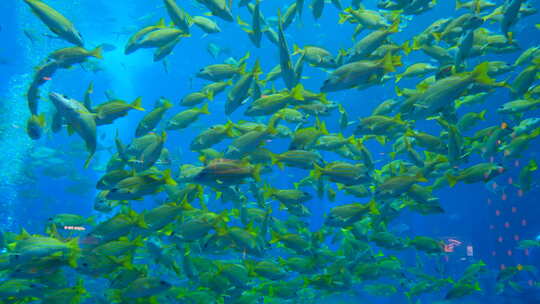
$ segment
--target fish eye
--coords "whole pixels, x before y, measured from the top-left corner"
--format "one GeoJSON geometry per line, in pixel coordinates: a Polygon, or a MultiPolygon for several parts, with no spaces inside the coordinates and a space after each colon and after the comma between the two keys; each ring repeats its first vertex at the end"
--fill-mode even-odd
{"type": "Polygon", "coordinates": [[[50,217],[49,216],[48,221],[52,221],[53,219],[54,218],[50,217]]]}
{"type": "Polygon", "coordinates": [[[70,99],[69,96],[68,96],[64,94],[62,96],[66,99],[70,99]]]}
{"type": "Polygon", "coordinates": [[[82,263],[83,268],[84,267],[88,267],[88,263],[84,262],[86,263],[82,263]]]}
{"type": "Polygon", "coordinates": [[[164,281],[161,281],[159,282],[160,284],[161,285],[163,286],[168,285],[168,283],[164,281]]]}

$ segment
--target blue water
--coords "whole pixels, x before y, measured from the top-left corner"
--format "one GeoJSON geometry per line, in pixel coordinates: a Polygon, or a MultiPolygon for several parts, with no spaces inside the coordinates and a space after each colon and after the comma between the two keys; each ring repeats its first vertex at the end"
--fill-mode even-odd
{"type": "MultiPolygon", "coordinates": [[[[69,136],[65,130],[55,134],[48,132],[35,142],[26,137],[25,127],[28,116],[25,94],[33,76],[33,67],[43,63],[48,54],[59,48],[70,46],[67,42],[49,37],[50,32],[22,1],[9,0],[0,2],[1,21],[0,40],[0,147],[0,190],[2,194],[0,217],[3,231],[19,233],[22,227],[31,233],[43,234],[49,219],[62,212],[96,217],[99,223],[117,212],[106,214],[94,211],[95,183],[104,173],[103,169],[112,153],[116,152],[114,140],[116,131],[124,144],[132,141],[135,127],[147,112],[133,111],[113,124],[98,127],[98,151],[87,170],[82,167],[87,155],[82,140],[76,135],[69,136]],[[36,157],[45,148],[55,156],[36,157]],[[32,43],[25,31],[36,39],[32,43]]],[[[59,70],[41,89],[40,112],[46,113],[49,126],[54,106],[46,98],[48,91],[60,92],[80,101],[90,81],[94,82],[93,105],[107,101],[106,90],[128,103],[141,95],[143,107],[149,111],[161,96],[171,100],[175,106],[167,112],[164,120],[185,109],[177,105],[182,97],[210,83],[194,76],[202,67],[222,62],[229,57],[240,58],[249,50],[248,68],[259,58],[264,74],[279,63],[278,48],[263,35],[261,48],[255,48],[244,31],[235,23],[213,18],[222,29],[222,33],[206,35],[196,26],[191,27],[191,36],[183,39],[164,62],[152,62],[152,50],[141,49],[127,56],[123,52],[125,43],[134,32],[163,18],[170,20],[161,1],[71,1],[49,0],[49,4],[71,20],[84,37],[86,49],[91,49],[103,43],[114,45],[116,49],[104,53],[104,61],[95,61],[102,71],[93,72],[80,66],[59,70]],[[205,50],[210,42],[230,51],[214,58],[205,50]]],[[[413,249],[382,252],[399,257],[405,270],[422,259],[425,273],[457,281],[467,266],[480,260],[487,264],[489,271],[478,278],[483,291],[448,303],[540,303],[539,274],[521,273],[513,280],[523,287],[519,292],[508,287],[501,295],[495,292],[495,278],[501,267],[524,265],[540,266],[540,248],[517,250],[518,241],[535,239],[540,233],[540,187],[538,172],[533,173],[532,189],[522,194],[515,186],[521,168],[532,159],[539,160],[540,140],[534,139],[519,159],[505,159],[500,152],[494,160],[503,164],[507,171],[493,180],[496,184],[457,184],[454,188],[445,187],[434,192],[446,213],[426,216],[404,210],[392,225],[402,227],[402,237],[427,236],[441,240],[456,239],[463,243],[453,252],[433,258],[413,249]],[[473,254],[466,255],[466,246],[473,247],[473,254]]],[[[331,3],[327,3],[322,18],[314,20],[307,2],[301,20],[294,21],[285,33],[289,44],[322,46],[334,54],[351,47],[354,24],[338,24],[339,12],[331,3]]],[[[308,299],[282,300],[261,294],[266,303],[408,303],[403,293],[409,289],[397,283],[397,278],[386,278],[378,281],[355,283],[350,290],[330,292],[311,289],[318,297],[308,299]],[[394,283],[398,291],[387,298],[370,295],[363,290],[364,284],[394,283]]],[[[253,119],[242,115],[245,105],[227,118],[223,111],[226,94],[222,94],[209,104],[211,115],[202,115],[196,123],[184,130],[168,132],[165,146],[170,152],[174,174],[182,164],[197,164],[198,153],[189,150],[189,143],[199,133],[212,125],[253,119]]],[[[368,116],[381,101],[396,97],[392,78],[387,83],[364,90],[352,89],[328,94],[328,99],[343,104],[351,121],[368,116]]],[[[454,1],[439,1],[434,8],[420,15],[403,18],[400,32],[390,37],[398,45],[410,39],[438,19],[460,16],[467,10],[454,10],[454,1]]],[[[540,32],[535,27],[538,14],[521,19],[513,30],[520,48],[517,52],[483,56],[466,60],[470,68],[485,60],[498,60],[513,63],[522,51],[540,43],[540,32]]],[[[482,104],[460,109],[459,114],[488,110],[487,118],[466,134],[504,122],[514,124],[511,118],[495,113],[499,105],[512,100],[508,89],[499,89],[482,104]]],[[[314,196],[307,204],[313,214],[306,220],[311,231],[320,230],[330,209],[340,204],[356,202],[366,203],[368,199],[357,199],[339,191],[334,202],[318,198],[314,189],[309,189],[314,196]]],[[[263,181],[279,189],[289,188],[307,175],[307,171],[289,168],[281,172],[275,165],[271,172],[262,176],[263,181]]],[[[67,268],[69,286],[74,285],[77,277],[82,277],[90,296],[82,303],[98,303],[97,296],[104,289],[97,284],[106,274],[95,277],[80,275],[67,268]]],[[[305,64],[302,85],[317,93],[328,74],[323,70],[305,64]]],[[[390,161],[391,143],[383,146],[371,140],[367,146],[377,162],[377,168],[390,161]]],[[[131,201],[131,207],[138,212],[155,207],[166,199],[165,191],[140,201],[131,201]]],[[[286,8],[292,1],[261,1],[261,11],[267,18],[286,8]]],[[[232,203],[222,204],[207,186],[204,194],[211,211],[233,209],[232,203]]],[[[196,283],[157,272],[152,275],[172,281],[174,286],[198,289],[196,283]]],[[[421,303],[435,303],[444,299],[447,288],[420,296],[421,303]]],[[[190,14],[199,15],[208,11],[194,1],[178,1],[190,14]]],[[[404,67],[417,62],[430,60],[423,52],[416,51],[403,58],[404,67]]],[[[322,117],[330,132],[339,132],[338,111],[333,111],[331,116],[322,117]]],[[[285,151],[290,139],[276,139],[264,146],[276,153],[285,151]]],[[[433,120],[416,123],[416,129],[437,134],[441,129],[433,120]]],[[[251,13],[233,4],[233,15],[251,23],[251,13]]],[[[289,214],[272,201],[273,215],[285,221],[289,214]]],[[[404,78],[398,87],[413,88],[421,78],[404,78]]],[[[344,160],[335,153],[321,152],[325,161],[344,160]]],[[[484,161],[476,153],[461,168],[484,161]]],[[[498,80],[513,79],[522,68],[500,76],[498,80]]],[[[268,251],[264,259],[277,260],[278,251],[268,251]]],[[[525,113],[524,118],[539,117],[539,109],[525,113]]],[[[243,259],[241,253],[219,258],[234,260],[243,259]]],[[[484,24],[495,33],[500,33],[498,24],[484,24]]],[[[364,1],[367,9],[376,9],[375,1],[364,1]]],[[[160,303],[192,303],[159,298],[160,303]]],[[[286,87],[280,79],[274,83],[277,90],[286,87]]],[[[229,141],[213,148],[224,151],[229,141]]],[[[4,282],[10,278],[9,270],[0,277],[4,282]]],[[[342,134],[349,137],[356,123],[342,134]]],[[[537,1],[529,1],[533,7],[540,9],[537,1]]],[[[349,0],[342,0],[344,7],[349,5],[349,0]]],[[[218,257],[205,256],[209,261],[218,257]]],[[[298,276],[291,272],[289,279],[298,276]]],[[[500,5],[504,1],[492,1],[500,5]]]]}

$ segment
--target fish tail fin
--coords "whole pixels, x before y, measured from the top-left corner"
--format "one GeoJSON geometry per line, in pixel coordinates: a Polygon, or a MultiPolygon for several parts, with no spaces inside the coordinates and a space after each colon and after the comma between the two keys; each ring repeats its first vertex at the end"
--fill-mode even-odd
{"type": "Polygon", "coordinates": [[[261,179],[260,174],[262,169],[262,165],[260,164],[258,164],[254,166],[252,173],[252,177],[253,177],[255,181],[259,182],[261,179]]]}
{"type": "Polygon", "coordinates": [[[412,48],[409,40],[405,41],[401,46],[402,51],[403,50],[406,55],[407,55],[411,52],[413,48],[412,48]]]}
{"type": "Polygon", "coordinates": [[[271,197],[276,191],[272,186],[267,183],[266,182],[263,186],[263,195],[265,199],[267,199],[271,197]]]}
{"type": "Polygon", "coordinates": [[[79,256],[80,251],[79,244],[78,246],[79,239],[75,238],[67,242],[67,244],[66,244],[69,249],[68,262],[71,267],[76,268],[77,266],[77,260],[79,256]]]}
{"type": "Polygon", "coordinates": [[[225,134],[229,137],[234,137],[234,135],[235,135],[233,131],[234,123],[230,120],[228,120],[224,127],[225,131],[225,134]]]}
{"type": "Polygon", "coordinates": [[[313,164],[314,168],[311,172],[310,175],[310,176],[317,180],[321,178],[323,170],[324,169],[317,164],[315,163],[313,164]]]}
{"type": "Polygon", "coordinates": [[[487,85],[502,86],[501,84],[496,82],[493,78],[489,77],[488,73],[489,67],[489,63],[487,62],[483,62],[475,67],[475,68],[472,72],[472,76],[475,81],[479,83],[487,85]]]}
{"type": "Polygon", "coordinates": [[[300,83],[298,83],[291,91],[291,97],[296,100],[300,100],[300,101],[304,100],[303,94],[304,89],[303,85],[300,83]]]}
{"type": "Polygon", "coordinates": [[[46,118],[44,113],[37,115],[38,123],[41,127],[44,127],[46,124],[46,118]]]}
{"type": "Polygon", "coordinates": [[[421,47],[420,41],[417,37],[413,38],[413,42],[411,47],[413,51],[414,50],[418,50],[422,48],[421,47]]]}
{"type": "Polygon", "coordinates": [[[506,35],[507,39],[509,44],[513,44],[514,33],[512,32],[508,32],[506,35]]]}
{"type": "Polygon", "coordinates": [[[80,278],[77,281],[76,285],[74,287],[75,292],[79,297],[79,295],[83,295],[87,293],[87,291],[84,287],[84,279],[80,278]]]}
{"type": "Polygon", "coordinates": [[[401,57],[399,56],[393,56],[391,52],[387,52],[383,59],[380,60],[379,63],[381,65],[385,72],[389,73],[390,72],[395,72],[395,66],[401,66],[401,57]]]}
{"type": "Polygon", "coordinates": [[[455,10],[458,10],[462,8],[463,7],[463,3],[459,0],[456,0],[455,6],[455,10]]]}
{"type": "Polygon", "coordinates": [[[325,121],[324,120],[321,124],[320,120],[317,119],[316,124],[317,129],[323,134],[325,135],[329,135],[329,133],[327,129],[325,121]]]}
{"type": "Polygon", "coordinates": [[[371,214],[378,215],[380,215],[380,212],[377,207],[375,200],[371,200],[368,204],[369,209],[371,214]]]}
{"type": "Polygon", "coordinates": [[[280,170],[282,170],[284,169],[284,165],[280,160],[278,156],[278,154],[272,153],[271,154],[271,164],[273,165],[277,165],[280,170]]]}
{"type": "Polygon", "coordinates": [[[296,55],[300,53],[302,51],[297,44],[293,44],[293,51],[292,55],[296,55]]]}
{"type": "MultiPolygon", "coordinates": [[[[241,19],[240,16],[237,16],[237,24],[241,26],[247,27],[251,26],[249,24],[241,19]]],[[[247,29],[241,28],[245,31],[249,31],[247,29]]]]}
{"type": "Polygon", "coordinates": [[[138,97],[132,102],[131,107],[134,109],[141,111],[145,111],[145,109],[141,107],[142,103],[142,97],[138,97]]]}
{"type": "Polygon", "coordinates": [[[415,177],[417,178],[415,179],[419,182],[428,182],[428,181],[423,175],[421,172],[418,172],[415,177]]]}
{"type": "Polygon", "coordinates": [[[278,123],[281,118],[279,115],[273,115],[269,120],[266,132],[273,135],[276,135],[278,132],[276,128],[277,123],[278,123]]]}
{"type": "Polygon", "coordinates": [[[171,170],[169,169],[167,169],[163,171],[163,179],[167,185],[176,186],[177,184],[177,183],[171,176],[171,170]]]}
{"type": "Polygon", "coordinates": [[[211,101],[215,100],[214,99],[214,91],[212,90],[208,90],[206,93],[206,98],[211,101]]]}
{"type": "Polygon", "coordinates": [[[330,102],[328,101],[326,93],[321,93],[317,94],[317,96],[318,100],[324,104],[329,104],[330,102]]]}
{"type": "Polygon", "coordinates": [[[91,50],[91,56],[92,56],[98,59],[103,59],[103,54],[102,56],[103,48],[100,46],[96,47],[92,52],[91,50]]]}
{"type": "Polygon", "coordinates": [[[403,96],[404,94],[402,89],[397,86],[394,86],[394,89],[397,96],[403,96]]]}
{"type": "Polygon", "coordinates": [[[263,73],[260,63],[259,59],[257,59],[253,68],[252,73],[258,80],[258,76],[263,73]]]}
{"type": "Polygon", "coordinates": [[[399,15],[394,21],[390,27],[389,27],[387,31],[390,33],[395,33],[399,32],[399,26],[401,21],[399,17],[399,15]]]}
{"type": "Polygon", "coordinates": [[[531,172],[535,172],[534,171],[538,170],[538,165],[535,159],[531,159],[528,165],[529,168],[527,169],[531,172]]]}
{"type": "MultiPolygon", "coordinates": [[[[350,17],[349,15],[345,14],[339,13],[339,17],[338,24],[342,24],[346,22],[350,17]]],[[[347,11],[346,9],[345,11],[347,11]]]]}
{"type": "Polygon", "coordinates": [[[166,109],[169,109],[173,107],[173,105],[168,99],[164,99],[162,106],[166,109]]]}
{"type": "Polygon", "coordinates": [[[392,64],[392,61],[391,56],[392,58],[391,52],[387,52],[383,59],[382,58],[379,62],[382,66],[386,73],[387,72],[394,72],[395,70],[392,64]]]}
{"type": "Polygon", "coordinates": [[[275,231],[271,231],[271,241],[270,239],[269,243],[272,244],[276,243],[280,241],[280,237],[279,233],[275,231]]]}
{"type": "Polygon", "coordinates": [[[230,222],[229,212],[226,210],[223,211],[218,214],[217,221],[216,225],[217,224],[222,223],[226,223],[230,222]]]}
{"type": "Polygon", "coordinates": [[[239,74],[244,74],[246,69],[247,63],[248,62],[244,62],[240,64],[239,69],[239,74]]]}
{"type": "Polygon", "coordinates": [[[144,243],[143,237],[140,235],[136,237],[132,242],[133,246],[140,247],[144,247],[145,244],[144,243]]]}
{"type": "Polygon", "coordinates": [[[416,134],[415,133],[413,129],[409,128],[405,131],[404,135],[408,137],[415,137],[416,134]]]}
{"type": "Polygon", "coordinates": [[[375,136],[375,140],[380,144],[384,146],[385,144],[386,146],[386,137],[384,136],[375,136]]]}
{"type": "Polygon", "coordinates": [[[488,110],[484,110],[480,112],[479,115],[479,119],[484,120],[485,120],[485,115],[487,111],[488,110]]]}
{"type": "Polygon", "coordinates": [[[157,24],[156,23],[156,27],[166,27],[166,23],[164,18],[160,18],[157,24]]]}
{"type": "Polygon", "coordinates": [[[204,104],[200,109],[200,112],[203,114],[210,114],[208,107],[208,104],[204,104]]]}
{"type": "Polygon", "coordinates": [[[144,214],[138,214],[134,213],[135,217],[136,215],[135,221],[135,225],[139,227],[144,229],[148,229],[149,227],[145,221],[144,216],[144,214]]]}
{"type": "Polygon", "coordinates": [[[457,177],[452,175],[449,173],[448,173],[445,175],[450,186],[450,187],[454,187],[456,184],[458,180],[458,178],[457,177]]]}

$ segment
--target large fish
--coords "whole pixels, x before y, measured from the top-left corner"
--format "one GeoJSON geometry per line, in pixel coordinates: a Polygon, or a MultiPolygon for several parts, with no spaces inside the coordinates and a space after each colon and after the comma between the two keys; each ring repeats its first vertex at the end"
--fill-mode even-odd
{"type": "Polygon", "coordinates": [[[53,92],[50,92],[49,97],[60,114],[60,115],[64,117],[68,125],[69,130],[76,132],[86,143],[86,147],[90,154],[85,163],[85,168],[87,167],[95,152],[97,143],[96,134],[96,128],[95,115],[89,112],[89,110],[81,103],[75,100],[61,94],[53,92]]]}
{"type": "Polygon", "coordinates": [[[83,39],[81,35],[70,21],[57,11],[52,8],[41,1],[37,0],[23,0],[28,4],[32,10],[50,30],[61,38],[69,42],[81,47],[84,45],[83,39]]]}

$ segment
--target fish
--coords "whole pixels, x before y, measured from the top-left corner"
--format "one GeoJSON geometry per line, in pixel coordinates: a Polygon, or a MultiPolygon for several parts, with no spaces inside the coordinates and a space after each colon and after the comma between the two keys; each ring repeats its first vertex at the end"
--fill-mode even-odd
{"type": "Polygon", "coordinates": [[[60,13],[40,0],[24,0],[26,4],[30,7],[33,13],[48,27],[50,31],[57,35],[61,38],[71,43],[80,47],[84,46],[83,38],[79,31],[75,27],[71,21],[70,21],[60,13]]]}
{"type": "Polygon", "coordinates": [[[148,26],[138,31],[130,37],[125,47],[124,54],[128,55],[140,48],[140,41],[148,34],[156,30],[161,29],[166,27],[165,21],[163,18],[158,21],[158,23],[154,25],[148,26]]]}
{"type": "Polygon", "coordinates": [[[135,131],[135,136],[140,137],[154,130],[162,119],[165,113],[173,106],[171,102],[167,99],[163,99],[161,103],[156,104],[155,108],[144,116],[139,122],[135,131]]]}
{"type": "Polygon", "coordinates": [[[39,115],[33,115],[28,119],[26,129],[27,133],[32,140],[37,140],[41,137],[43,133],[43,129],[46,124],[45,117],[44,113],[39,115]]]}
{"type": "Polygon", "coordinates": [[[192,18],[192,22],[204,31],[205,33],[210,34],[220,33],[221,29],[217,23],[210,19],[202,16],[195,16],[193,17],[192,18]]]}
{"type": "Polygon", "coordinates": [[[201,108],[195,108],[183,111],[175,115],[167,121],[166,130],[176,130],[183,129],[187,127],[198,119],[201,114],[209,115],[210,113],[208,110],[208,104],[204,104],[201,108]]]}
{"type": "Polygon", "coordinates": [[[212,15],[213,15],[222,19],[229,22],[233,22],[234,20],[232,13],[230,8],[225,0],[195,0],[199,3],[203,5],[211,11],[212,15]]]}
{"type": "Polygon", "coordinates": [[[384,73],[393,72],[395,71],[395,66],[401,66],[400,56],[392,56],[389,52],[383,59],[374,61],[367,60],[354,62],[346,64],[333,71],[324,82],[320,89],[323,92],[331,92],[350,89],[380,78],[384,73]]]}
{"type": "Polygon", "coordinates": [[[96,123],[95,116],[81,103],[64,95],[58,94],[60,93],[50,92],[49,96],[59,114],[65,119],[68,125],[68,132],[71,133],[75,132],[85,141],[86,147],[90,154],[85,162],[84,167],[87,168],[97,148],[96,123]]]}
{"type": "Polygon", "coordinates": [[[192,17],[181,7],[177,4],[175,0],[164,0],[164,4],[168,14],[171,19],[176,27],[184,34],[190,34],[190,27],[194,22],[192,17]]]}

